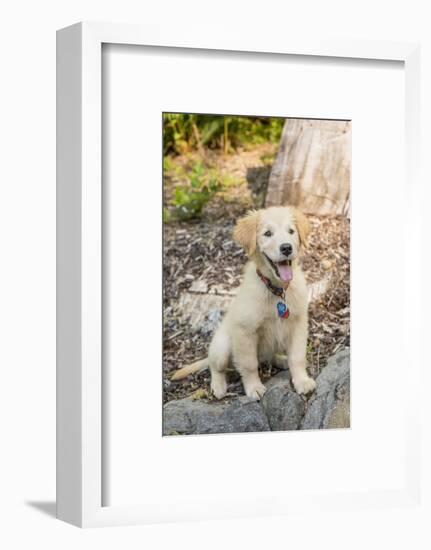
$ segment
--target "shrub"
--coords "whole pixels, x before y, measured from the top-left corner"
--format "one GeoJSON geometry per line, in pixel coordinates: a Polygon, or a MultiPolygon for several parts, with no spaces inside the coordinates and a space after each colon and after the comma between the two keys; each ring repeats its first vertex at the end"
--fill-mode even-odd
{"type": "Polygon", "coordinates": [[[250,144],[257,144],[267,142],[279,142],[284,122],[283,118],[220,115],[186,114],[176,113],[163,113],[163,146],[164,154],[179,154],[194,150],[206,148],[215,149],[221,149],[226,153],[233,149],[250,144]]]}
{"type": "Polygon", "coordinates": [[[188,173],[186,179],[186,183],[177,185],[174,189],[172,202],[175,217],[183,220],[196,218],[200,216],[202,209],[211,199],[221,186],[220,182],[212,175],[211,171],[207,171],[203,164],[200,162],[194,165],[188,173]]]}

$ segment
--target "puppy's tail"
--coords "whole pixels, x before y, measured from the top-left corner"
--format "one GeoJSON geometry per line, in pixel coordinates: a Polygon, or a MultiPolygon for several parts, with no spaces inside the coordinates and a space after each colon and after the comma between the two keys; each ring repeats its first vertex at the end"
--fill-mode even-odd
{"type": "Polygon", "coordinates": [[[171,380],[174,381],[182,379],[192,374],[206,370],[209,366],[209,361],[207,357],[177,370],[174,373],[171,377],[171,380]]]}

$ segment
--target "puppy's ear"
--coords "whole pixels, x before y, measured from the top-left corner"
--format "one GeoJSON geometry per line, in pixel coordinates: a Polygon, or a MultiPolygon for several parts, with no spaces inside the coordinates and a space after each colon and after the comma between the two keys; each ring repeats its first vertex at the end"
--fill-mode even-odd
{"type": "Polygon", "coordinates": [[[243,247],[248,256],[252,256],[256,250],[257,238],[258,211],[250,211],[246,216],[238,220],[234,229],[233,237],[236,242],[243,247]]]}
{"type": "Polygon", "coordinates": [[[310,231],[310,225],[305,215],[301,211],[294,207],[291,207],[292,211],[299,237],[301,247],[306,247],[307,242],[310,231]]]}

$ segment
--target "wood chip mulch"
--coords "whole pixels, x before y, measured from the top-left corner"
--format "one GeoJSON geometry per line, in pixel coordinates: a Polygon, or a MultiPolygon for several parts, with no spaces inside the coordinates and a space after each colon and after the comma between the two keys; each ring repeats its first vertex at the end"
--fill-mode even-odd
{"type": "MultiPolygon", "coordinates": [[[[242,271],[247,258],[242,250],[232,241],[233,217],[216,221],[180,222],[164,225],[164,323],[163,370],[164,402],[189,396],[198,389],[204,389],[210,400],[209,383],[210,379],[208,371],[177,382],[170,382],[168,375],[175,369],[206,356],[211,334],[205,331],[192,331],[189,323],[183,321],[178,304],[181,293],[188,290],[192,284],[201,281],[205,282],[209,292],[217,293],[230,292],[240,284],[242,271]]],[[[349,222],[346,218],[308,217],[312,228],[308,248],[301,261],[309,284],[325,279],[329,280],[328,289],[309,304],[309,337],[307,355],[310,374],[315,378],[324,367],[329,356],[349,345],[350,331],[350,282],[349,241],[350,231],[349,222]]],[[[228,397],[243,395],[243,390],[238,375],[234,372],[229,376],[228,397]]],[[[261,366],[261,375],[264,382],[277,372],[276,366],[266,364],[261,366]]]]}

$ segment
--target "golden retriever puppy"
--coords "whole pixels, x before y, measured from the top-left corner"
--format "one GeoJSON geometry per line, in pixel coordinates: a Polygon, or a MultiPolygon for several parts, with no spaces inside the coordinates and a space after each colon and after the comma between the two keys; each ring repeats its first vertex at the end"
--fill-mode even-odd
{"type": "Polygon", "coordinates": [[[234,238],[245,250],[249,258],[242,283],[226,314],[214,335],[209,348],[208,357],[176,371],[171,379],[176,380],[209,367],[211,374],[211,390],[218,399],[224,398],[227,390],[226,369],[231,361],[240,373],[246,395],[258,401],[264,394],[266,389],[260,379],[258,372],[258,362],[273,360],[275,353],[286,353],[294,387],[299,394],[307,394],[315,389],[315,381],[308,376],[306,369],[306,349],[308,333],[308,296],[305,278],[298,261],[298,256],[307,239],[309,226],[305,216],[295,208],[289,207],[273,207],[249,213],[237,222],[234,231],[234,238]]]}

